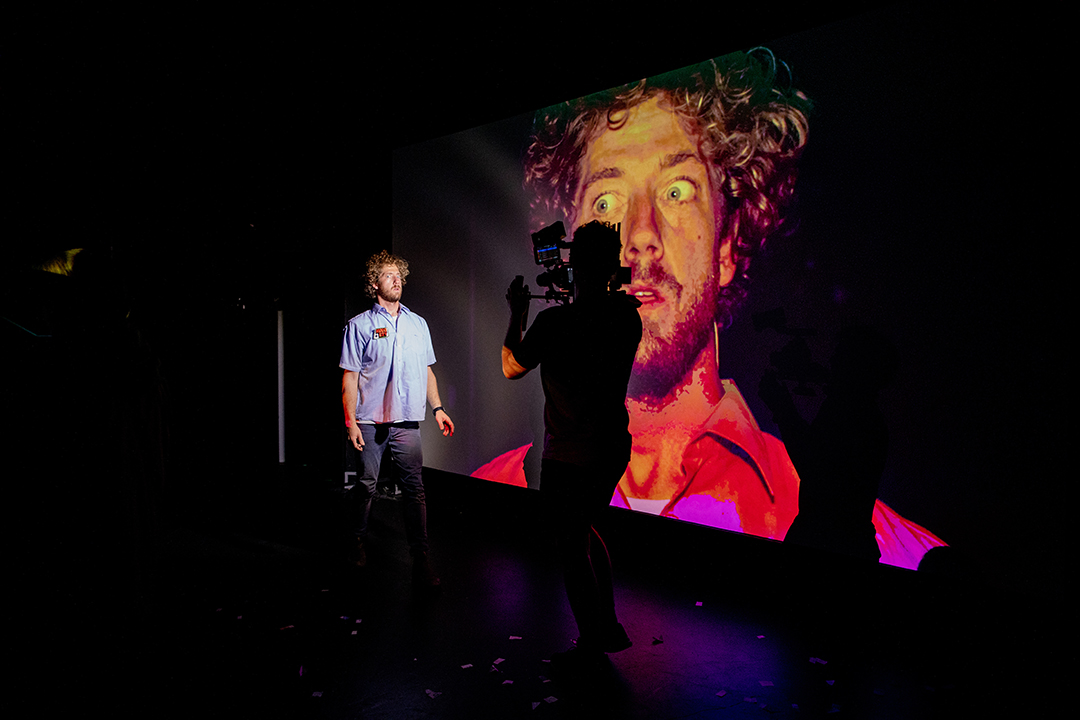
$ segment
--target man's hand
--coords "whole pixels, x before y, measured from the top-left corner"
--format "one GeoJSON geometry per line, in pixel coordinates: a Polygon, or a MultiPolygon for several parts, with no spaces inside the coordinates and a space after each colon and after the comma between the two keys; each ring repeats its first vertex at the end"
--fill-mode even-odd
{"type": "Polygon", "coordinates": [[[518,363],[513,354],[520,344],[527,324],[530,296],[529,286],[525,285],[523,276],[516,276],[509,287],[506,296],[511,312],[510,319],[502,350],[502,367],[505,378],[516,379],[526,374],[529,370],[518,363]]]}
{"type": "Polygon", "coordinates": [[[452,436],[454,432],[454,425],[447,413],[444,410],[440,409],[433,415],[438,423],[444,437],[452,436]]]}
{"type": "Polygon", "coordinates": [[[354,423],[347,427],[350,442],[358,451],[362,451],[364,448],[364,444],[361,432],[359,426],[354,423]]]}
{"type": "Polygon", "coordinates": [[[522,330],[524,330],[528,318],[530,298],[530,290],[529,286],[525,285],[523,276],[516,276],[510,285],[507,292],[506,298],[510,307],[512,320],[517,319],[522,330]]]}

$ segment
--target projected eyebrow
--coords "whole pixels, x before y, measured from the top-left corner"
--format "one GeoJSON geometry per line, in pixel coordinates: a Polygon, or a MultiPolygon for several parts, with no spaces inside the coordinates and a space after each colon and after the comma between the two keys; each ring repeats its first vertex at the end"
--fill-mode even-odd
{"type": "MultiPolygon", "coordinates": [[[[596,182],[607,179],[614,179],[623,177],[624,173],[622,169],[617,166],[613,166],[601,169],[589,175],[586,179],[582,186],[583,191],[596,182]]],[[[697,155],[692,152],[685,151],[667,155],[662,158],[659,164],[659,170],[665,170],[689,161],[696,161],[700,162],[697,155]]]]}

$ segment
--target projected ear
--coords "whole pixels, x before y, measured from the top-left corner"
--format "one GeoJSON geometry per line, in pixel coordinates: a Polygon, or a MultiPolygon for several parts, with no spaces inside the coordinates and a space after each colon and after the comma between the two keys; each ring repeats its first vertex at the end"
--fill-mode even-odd
{"type": "Polygon", "coordinates": [[[719,271],[718,282],[719,287],[724,287],[731,283],[735,276],[737,266],[735,250],[737,244],[735,240],[738,236],[739,225],[737,219],[733,219],[728,225],[720,242],[717,250],[719,271]]]}

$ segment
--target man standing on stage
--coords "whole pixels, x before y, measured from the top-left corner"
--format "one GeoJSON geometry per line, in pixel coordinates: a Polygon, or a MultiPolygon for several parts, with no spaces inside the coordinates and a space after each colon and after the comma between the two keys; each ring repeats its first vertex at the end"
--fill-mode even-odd
{"type": "Polygon", "coordinates": [[[423,463],[419,422],[423,419],[426,399],[444,436],[452,436],[455,426],[441,404],[436,379],[431,367],[436,361],[426,321],[401,303],[402,287],[408,272],[408,262],[383,250],[367,261],[366,290],[375,301],[373,308],[352,318],[344,328],[340,365],[343,369],[342,398],[348,438],[360,455],[362,475],[346,497],[356,545],[349,559],[359,568],[366,564],[365,544],[369,514],[383,456],[389,449],[402,491],[406,534],[413,557],[414,585],[423,588],[437,588],[440,582],[430,563],[426,523],[426,505],[421,473],[423,463]]]}

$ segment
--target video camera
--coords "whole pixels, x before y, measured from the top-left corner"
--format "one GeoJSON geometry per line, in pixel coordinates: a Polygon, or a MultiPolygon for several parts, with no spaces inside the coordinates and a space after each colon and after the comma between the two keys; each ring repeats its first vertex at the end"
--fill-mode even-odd
{"type": "MultiPolygon", "coordinates": [[[[530,295],[529,298],[569,303],[573,296],[574,280],[574,270],[570,262],[562,259],[561,249],[571,248],[574,243],[565,241],[566,234],[563,222],[558,221],[532,234],[535,264],[543,266],[546,270],[536,277],[537,284],[548,288],[544,295],[530,295]]],[[[579,228],[575,233],[575,241],[584,229],[588,228],[588,232],[609,232],[614,234],[616,242],[620,231],[620,225],[609,225],[595,221],[579,228]]],[[[630,267],[619,267],[609,287],[609,291],[616,292],[621,285],[630,283],[630,267]]]]}

